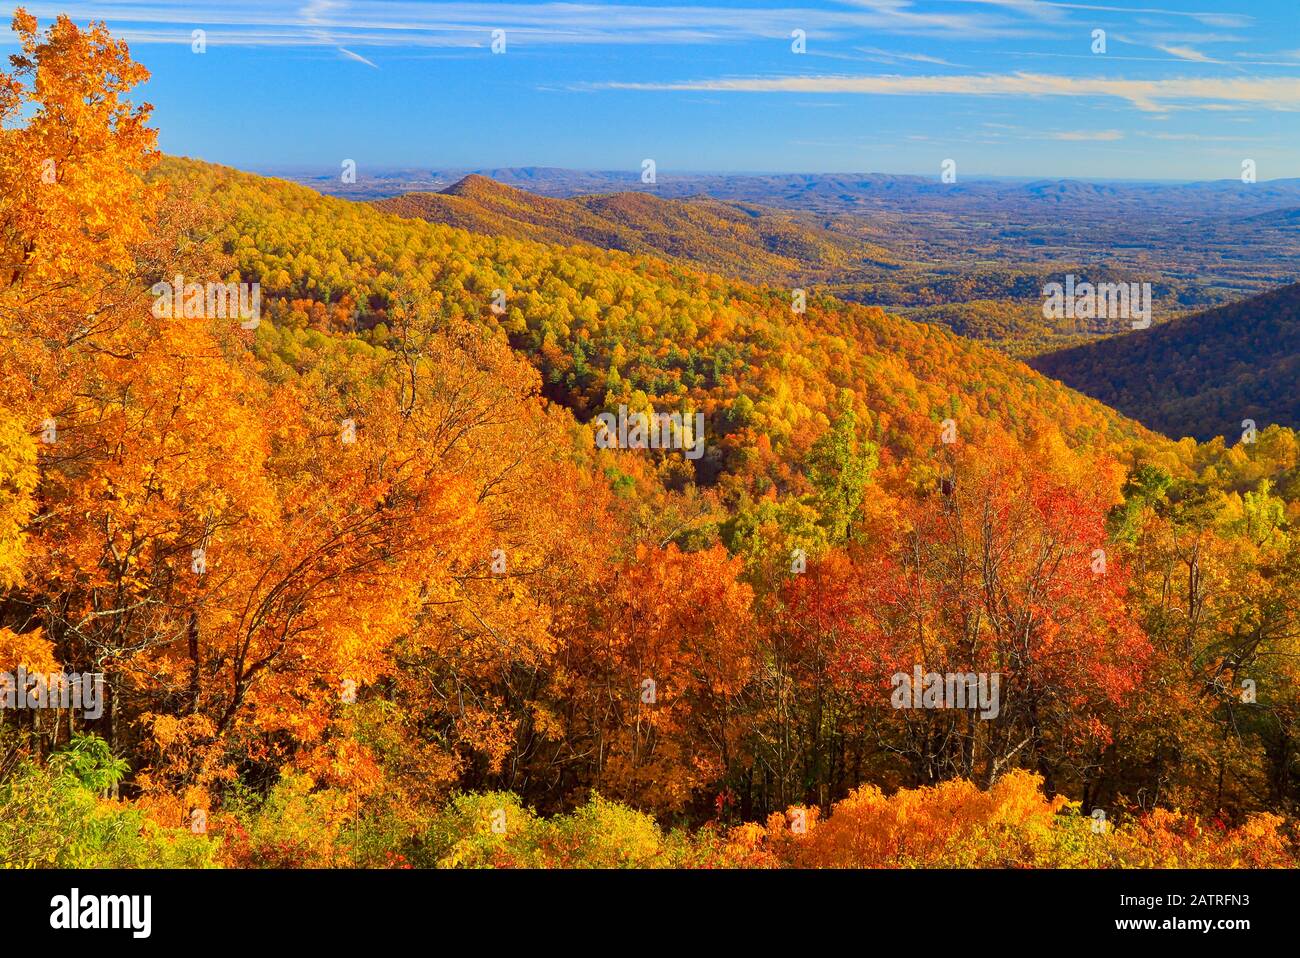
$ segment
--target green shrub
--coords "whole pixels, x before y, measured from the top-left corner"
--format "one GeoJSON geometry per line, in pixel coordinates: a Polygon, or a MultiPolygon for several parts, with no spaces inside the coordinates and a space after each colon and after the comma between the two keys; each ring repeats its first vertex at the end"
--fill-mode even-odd
{"type": "Polygon", "coordinates": [[[20,761],[0,785],[0,868],[214,868],[220,843],[206,835],[193,835],[188,829],[165,828],[147,818],[142,810],[98,795],[118,783],[127,771],[126,764],[112,755],[107,744],[95,736],[79,736],[43,764],[29,758],[20,761]]]}

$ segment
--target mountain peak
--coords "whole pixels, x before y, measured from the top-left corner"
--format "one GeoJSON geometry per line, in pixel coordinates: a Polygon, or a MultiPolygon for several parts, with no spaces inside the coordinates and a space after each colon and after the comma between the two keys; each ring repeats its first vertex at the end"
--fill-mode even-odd
{"type": "Polygon", "coordinates": [[[515,189],[498,182],[488,177],[475,173],[470,173],[442,191],[446,195],[460,196],[472,198],[487,196],[518,193],[515,189]]]}

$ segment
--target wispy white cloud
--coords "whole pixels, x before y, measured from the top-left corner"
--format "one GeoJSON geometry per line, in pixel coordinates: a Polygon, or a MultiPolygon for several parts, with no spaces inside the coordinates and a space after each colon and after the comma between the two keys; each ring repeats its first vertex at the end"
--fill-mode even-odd
{"type": "Polygon", "coordinates": [[[378,65],[365,57],[339,45],[338,49],[344,56],[355,61],[362,63],[375,69],[379,69],[378,65]]]}
{"type": "Polygon", "coordinates": [[[1223,28],[1236,28],[1249,26],[1255,19],[1247,14],[1232,12],[1215,12],[1182,10],[1163,8],[1119,6],[1113,5],[1060,2],[1053,0],[947,0],[954,3],[967,3],[1008,8],[1047,20],[1058,19],[1067,11],[1085,11],[1091,13],[1142,15],[1159,15],[1192,19],[1207,26],[1223,28]]]}
{"type": "Polygon", "coordinates": [[[506,29],[510,43],[698,44],[760,39],[788,41],[793,28],[805,29],[811,41],[871,33],[959,39],[1024,35],[1015,22],[1000,12],[971,10],[921,11],[909,0],[872,0],[836,7],[793,7],[660,6],[616,3],[429,3],[410,0],[310,0],[306,4],[267,0],[200,0],[184,5],[153,0],[126,0],[36,2],[27,5],[41,19],[65,12],[78,21],[105,19],[120,36],[136,36],[139,42],[158,42],[174,26],[176,42],[188,42],[189,30],[198,24],[207,28],[210,42],[249,45],[333,45],[329,38],[348,37],[352,45],[431,47],[489,44],[492,30],[506,29]]]}
{"type": "Polygon", "coordinates": [[[1045,22],[1058,22],[1068,17],[1068,7],[1062,4],[1042,2],[1038,0],[950,0],[948,2],[972,4],[1001,8],[1045,22]]]}
{"type": "Polygon", "coordinates": [[[1255,136],[1251,137],[1211,135],[1196,133],[1174,133],[1162,132],[1150,133],[1141,130],[1138,134],[1162,141],[1223,142],[1246,142],[1256,144],[1266,142],[1271,138],[1255,136]]]}
{"type": "MultiPolygon", "coordinates": [[[[1187,62],[1203,62],[1211,64],[1228,65],[1232,67],[1261,66],[1295,67],[1300,66],[1300,59],[1248,59],[1247,56],[1278,57],[1285,57],[1285,54],[1235,54],[1239,59],[1231,60],[1207,59],[1203,61],[1182,58],[1175,56],[1145,56],[1129,55],[1107,52],[1105,62],[1139,62],[1156,63],[1187,62]]],[[[1045,59],[1064,59],[1097,61],[1097,55],[1089,53],[1067,53],[1052,51],[1013,50],[1005,52],[1004,56],[1045,59]]]]}
{"type": "Polygon", "coordinates": [[[1075,77],[1019,72],[1008,74],[900,76],[792,76],[773,78],[730,78],[675,82],[607,83],[592,85],[599,88],[643,90],[707,90],[723,92],[855,94],[862,95],[911,95],[1015,97],[1070,97],[1119,98],[1144,111],[1163,112],[1178,104],[1196,104],[1198,108],[1209,108],[1216,104],[1247,104],[1289,111],[1300,110],[1300,77],[1273,78],[1251,77],[1213,78],[1179,78],[1140,80],[1103,77],[1075,77]]]}
{"type": "Polygon", "coordinates": [[[1222,61],[1217,60],[1189,46],[1166,45],[1156,45],[1157,49],[1174,57],[1181,60],[1205,63],[1221,63],[1222,61]]]}
{"type": "Polygon", "coordinates": [[[1254,58],[1276,60],[1284,62],[1288,64],[1300,64],[1300,50],[1289,50],[1272,53],[1267,53],[1243,51],[1235,53],[1236,57],[1249,60],[1254,58]]]}
{"type": "Polygon", "coordinates": [[[1072,131],[1056,132],[1047,134],[1048,139],[1067,141],[1117,141],[1124,138],[1124,132],[1114,129],[1098,131],[1072,131]]]}
{"type": "MultiPolygon", "coordinates": [[[[1200,31],[1184,32],[1163,32],[1151,38],[1151,42],[1170,44],[1197,44],[1195,45],[1226,43],[1242,43],[1247,42],[1247,38],[1241,34],[1227,33],[1209,33],[1200,31]]],[[[1142,40],[1131,40],[1126,42],[1142,43],[1142,40]]]]}
{"type": "MultiPolygon", "coordinates": [[[[346,6],[341,0],[310,0],[298,11],[307,24],[324,27],[327,20],[346,6]]],[[[311,34],[325,44],[334,45],[345,58],[362,63],[375,69],[380,69],[374,62],[338,44],[327,29],[311,30],[311,34]]]]}
{"type": "Polygon", "coordinates": [[[864,54],[864,58],[876,62],[890,63],[911,62],[947,66],[955,65],[941,58],[925,54],[884,50],[876,47],[855,47],[857,51],[864,54]]]}

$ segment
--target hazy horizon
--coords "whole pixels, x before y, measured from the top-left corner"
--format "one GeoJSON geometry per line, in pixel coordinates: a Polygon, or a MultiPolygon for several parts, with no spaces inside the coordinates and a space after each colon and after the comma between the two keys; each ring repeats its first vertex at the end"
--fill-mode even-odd
{"type": "MultiPolygon", "coordinates": [[[[461,166],[444,166],[410,161],[358,170],[358,179],[388,174],[422,172],[466,176],[474,174],[485,175],[484,171],[550,171],[570,173],[626,176],[635,181],[636,171],[594,167],[566,167],[532,163],[514,164],[483,163],[461,166]]],[[[962,174],[962,180],[952,185],[959,187],[965,183],[990,181],[1014,183],[1051,182],[1110,183],[1130,185],[1187,185],[1241,182],[1239,177],[1221,177],[1216,179],[1129,177],[1039,174],[1009,175],[972,172],[962,174]]],[[[675,177],[821,177],[844,176],[907,178],[934,180],[934,175],[922,172],[890,172],[867,169],[845,170],[820,169],[794,170],[687,169],[666,171],[659,169],[659,179],[675,177]]],[[[332,166],[271,163],[245,167],[195,156],[186,158],[217,163],[264,175],[293,172],[302,175],[332,175],[337,171],[332,166]]],[[[1257,179],[1256,184],[1300,182],[1300,175],[1257,179]]]]}

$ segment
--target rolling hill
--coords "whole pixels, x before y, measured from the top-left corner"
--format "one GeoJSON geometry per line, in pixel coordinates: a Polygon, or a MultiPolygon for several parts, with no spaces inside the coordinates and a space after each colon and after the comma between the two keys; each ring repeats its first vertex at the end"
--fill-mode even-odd
{"type": "MultiPolygon", "coordinates": [[[[937,455],[940,420],[956,419],[965,438],[993,432],[1022,440],[1056,433],[1072,448],[1107,449],[1127,460],[1168,450],[1165,441],[1098,402],[1087,399],[1018,362],[948,331],[826,296],[809,296],[806,313],[793,313],[789,290],[752,285],[651,256],[488,235],[387,213],[373,206],[320,195],[302,186],[194,161],[168,159],[161,173],[225,223],[216,236],[245,279],[262,283],[265,313],[276,327],[354,331],[377,345],[390,345],[397,318],[416,300],[419,321],[434,324],[439,316],[468,317],[503,335],[541,371],[546,394],[583,421],[625,402],[629,408],[703,412],[711,440],[707,454],[694,464],[695,480],[709,485],[724,478],[759,492],[795,481],[798,461],[824,430],[839,392],[846,389],[882,447],[882,465],[906,472],[937,455]],[[493,309],[499,290],[506,306],[493,309]]],[[[438,203],[481,211],[483,184],[473,181],[438,203]]],[[[543,201],[520,208],[538,230],[553,230],[553,208],[543,201]]],[[[591,204],[614,220],[608,198],[591,204]]]]}
{"type": "Polygon", "coordinates": [[[1155,327],[1039,356],[1031,365],[1171,437],[1192,436],[1203,441],[1222,434],[1232,442],[1243,432],[1242,420],[1251,419],[1262,429],[1273,423],[1291,427],[1300,426],[1300,283],[1155,327]]]}
{"type": "MultiPolygon", "coordinates": [[[[722,202],[702,197],[667,199],[645,192],[623,192],[563,199],[535,194],[472,173],[441,192],[418,192],[372,202],[382,211],[457,227],[477,233],[568,245],[585,245],[677,259],[732,276],[794,285],[867,265],[897,268],[901,264],[879,245],[853,233],[824,228],[817,217],[744,204],[722,202]]],[[[862,224],[853,224],[857,234],[868,233],[862,224]]]]}
{"type": "Polygon", "coordinates": [[[420,191],[370,201],[385,211],[491,235],[668,257],[740,279],[828,292],[842,299],[889,308],[918,321],[939,324],[1017,356],[1029,356],[1118,331],[1110,323],[1043,318],[1043,288],[1071,274],[1091,282],[1148,282],[1152,287],[1155,323],[1219,306],[1300,279],[1294,268],[1297,239],[1292,210],[1276,208],[1296,194],[1290,180],[1258,185],[1102,183],[1061,180],[1024,182],[972,181],[950,186],[916,177],[827,175],[821,176],[674,178],[651,188],[616,177],[534,168],[490,171],[508,182],[473,173],[436,192],[420,191]],[[563,186],[616,189],[620,192],[572,196],[563,186]]]}

